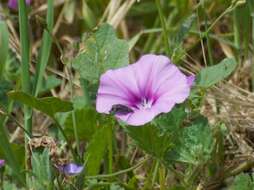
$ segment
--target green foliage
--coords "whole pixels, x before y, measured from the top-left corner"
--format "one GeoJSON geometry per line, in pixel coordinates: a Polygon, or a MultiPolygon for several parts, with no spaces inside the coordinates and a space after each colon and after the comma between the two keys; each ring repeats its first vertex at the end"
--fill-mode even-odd
{"type": "Polygon", "coordinates": [[[182,24],[180,25],[179,29],[170,36],[170,44],[171,48],[170,48],[172,52],[171,53],[171,58],[174,64],[175,63],[176,63],[184,56],[185,52],[182,46],[185,38],[186,38],[189,33],[192,26],[196,18],[196,15],[194,14],[192,14],[184,20],[182,24]]]}
{"type": "Polygon", "coordinates": [[[39,92],[40,93],[46,92],[50,90],[55,88],[60,85],[62,81],[54,76],[55,75],[50,75],[52,76],[48,76],[47,79],[43,80],[42,86],[39,92]]]}
{"type": "MultiPolygon", "coordinates": [[[[77,126],[78,135],[79,139],[86,140],[90,140],[95,132],[97,127],[97,121],[99,116],[98,115],[94,109],[89,107],[85,107],[85,108],[74,110],[77,123],[76,122],[77,126]]],[[[69,138],[74,138],[73,122],[72,115],[71,113],[68,113],[68,115],[65,121],[64,126],[65,126],[64,129],[65,132],[69,138]]]]}
{"type": "Polygon", "coordinates": [[[163,159],[166,153],[174,143],[174,139],[176,138],[178,133],[180,129],[180,127],[187,114],[186,114],[184,106],[176,106],[171,112],[164,114],[163,114],[155,119],[151,124],[140,127],[125,127],[125,129],[128,134],[134,141],[136,145],[149,154],[159,159],[163,159]]]}
{"type": "Polygon", "coordinates": [[[101,163],[101,162],[107,149],[108,141],[109,139],[107,138],[109,134],[111,131],[110,127],[106,126],[104,126],[99,129],[96,132],[92,137],[92,138],[88,145],[87,149],[85,153],[86,167],[86,174],[89,175],[98,175],[101,163]]]}
{"type": "Polygon", "coordinates": [[[134,141],[137,146],[149,154],[159,159],[162,159],[167,150],[172,146],[171,138],[171,134],[161,134],[161,130],[157,127],[153,125],[144,125],[146,126],[134,127],[130,126],[124,128],[128,134],[134,141]]]}
{"type": "Polygon", "coordinates": [[[254,183],[250,176],[247,174],[243,174],[243,173],[235,177],[233,184],[229,189],[232,190],[253,190],[254,188],[254,183]]]}
{"type": "Polygon", "coordinates": [[[179,162],[186,163],[194,165],[204,164],[205,163],[211,158],[211,154],[213,150],[214,144],[215,143],[212,134],[211,130],[206,119],[202,117],[200,117],[193,121],[190,126],[183,128],[181,132],[181,135],[178,136],[178,142],[175,142],[175,146],[169,151],[166,157],[166,160],[170,162],[168,163],[179,162]]]}
{"type": "MultiPolygon", "coordinates": [[[[253,42],[250,37],[254,38],[254,18],[253,14],[254,6],[253,0],[215,0],[204,0],[197,2],[186,0],[173,0],[169,2],[164,0],[131,1],[101,0],[64,1],[59,7],[54,0],[47,0],[46,10],[40,9],[34,10],[38,5],[26,6],[25,0],[19,0],[19,10],[8,11],[7,0],[5,0],[0,10],[0,109],[4,108],[11,117],[7,118],[0,115],[0,159],[5,159],[7,163],[1,170],[4,175],[3,183],[0,175],[0,189],[22,189],[26,177],[28,184],[24,189],[104,189],[119,190],[124,189],[133,190],[142,188],[175,190],[198,189],[197,184],[204,185],[205,188],[218,182],[226,185],[223,178],[234,172],[227,164],[235,158],[228,153],[224,137],[230,135],[222,121],[210,127],[205,117],[195,117],[204,106],[206,89],[229,77],[237,67],[236,60],[249,67],[252,58],[253,42]],[[188,102],[176,106],[168,113],[157,116],[150,124],[140,127],[124,127],[125,131],[137,146],[145,152],[134,152],[124,134],[114,129],[113,116],[97,113],[94,107],[99,78],[105,71],[128,65],[128,50],[132,63],[143,53],[167,54],[174,63],[186,62],[183,68],[195,72],[197,66],[203,66],[203,60],[207,58],[211,64],[223,58],[223,53],[235,57],[222,60],[219,64],[202,69],[197,76],[196,84],[191,90],[188,102]],[[85,166],[85,172],[78,176],[69,177],[58,174],[54,175],[48,149],[29,150],[27,135],[24,141],[20,140],[23,133],[19,134],[16,125],[24,119],[24,128],[31,132],[46,133],[58,141],[57,158],[71,160],[85,166]],[[38,125],[44,117],[35,118],[31,108],[35,108],[53,118],[55,123],[48,124],[48,120],[43,121],[43,129],[50,124],[49,130],[43,131],[38,125]],[[54,87],[57,92],[72,98],[72,103],[52,97],[38,98],[36,96],[49,94],[54,87]],[[100,24],[105,21],[112,23],[123,16],[117,29],[119,34],[127,38],[129,42],[119,39],[113,27],[107,24],[100,24]],[[6,94],[12,89],[21,90],[24,92],[10,92],[9,98],[25,105],[21,113],[21,109],[13,109],[13,101],[8,101],[6,94]],[[152,166],[150,161],[134,165],[149,153],[154,158],[152,166]],[[69,77],[66,69],[70,60],[75,71],[69,70],[74,75],[69,77]],[[71,60],[79,47],[75,47],[81,37],[80,51],[75,59],[71,60]],[[58,76],[47,75],[46,69],[50,59],[50,71],[58,76]],[[38,19],[37,15],[44,15],[47,11],[47,19],[38,19]],[[59,22],[54,26],[53,21],[58,18],[66,22],[59,22]],[[78,76],[81,88],[76,86],[78,76]],[[9,137],[19,144],[10,143],[9,137]],[[8,19],[8,27],[3,20],[8,19]],[[81,38],[84,31],[86,39],[81,38]],[[156,10],[156,2],[160,11],[156,10]],[[40,50],[36,43],[41,44],[40,50]],[[11,35],[9,39],[8,28],[11,35]],[[200,44],[202,39],[205,44],[200,44]],[[223,180],[218,179],[221,175],[223,180]]],[[[233,185],[224,188],[235,190],[254,190],[252,178],[245,173],[235,177],[233,185]]],[[[254,76],[250,68],[245,78],[253,82],[254,76]]],[[[219,115],[222,105],[216,103],[216,107],[219,115]]],[[[247,165],[244,171],[253,169],[247,165]]],[[[243,78],[239,72],[239,79],[243,78]]]]}
{"type": "Polygon", "coordinates": [[[4,68],[8,57],[8,53],[9,47],[8,43],[9,39],[9,35],[7,26],[5,22],[0,20],[0,51],[1,49],[0,54],[0,80],[3,75],[4,68]]]}
{"type": "Polygon", "coordinates": [[[61,100],[58,98],[54,97],[36,98],[32,96],[22,92],[16,91],[18,92],[9,92],[8,94],[9,98],[10,98],[24,104],[28,106],[36,109],[46,114],[52,118],[54,118],[54,115],[59,112],[67,112],[72,111],[73,108],[72,103],[65,101],[61,100]]]}
{"type": "Polygon", "coordinates": [[[20,171],[21,171],[20,168],[21,168],[20,165],[17,160],[16,155],[9,141],[8,136],[7,130],[5,129],[3,125],[4,121],[4,117],[0,116],[0,149],[4,156],[4,157],[12,170],[13,173],[16,178],[17,176],[18,181],[22,184],[24,184],[24,178],[20,171]]]}
{"type": "Polygon", "coordinates": [[[93,9],[92,11],[88,4],[85,0],[82,0],[82,14],[84,22],[85,25],[90,29],[91,29],[96,26],[96,18],[94,14],[93,9]]]}
{"type": "Polygon", "coordinates": [[[169,113],[163,114],[155,119],[154,122],[157,128],[158,127],[160,129],[162,134],[175,132],[180,129],[180,127],[183,121],[187,115],[187,114],[185,111],[185,107],[183,106],[176,106],[178,107],[174,107],[169,113]]]}
{"type": "Polygon", "coordinates": [[[12,84],[8,81],[4,80],[0,80],[0,107],[7,108],[8,102],[7,92],[9,92],[12,88],[12,84]]]}
{"type": "MultiPolygon", "coordinates": [[[[16,160],[16,161],[18,165],[23,166],[24,164],[24,157],[25,151],[24,146],[23,144],[11,143],[9,144],[11,145],[6,147],[10,147],[12,152],[13,152],[14,155],[20,155],[14,159],[16,160]]],[[[0,158],[8,158],[5,155],[5,151],[0,145],[0,158]]]]}
{"type": "Polygon", "coordinates": [[[41,89],[43,75],[45,72],[46,67],[48,62],[51,50],[52,43],[52,39],[51,34],[53,30],[54,16],[54,9],[53,0],[48,0],[47,7],[47,22],[46,29],[44,29],[43,37],[42,42],[41,48],[39,54],[38,60],[38,64],[36,64],[36,70],[35,79],[34,92],[33,92],[36,97],[41,89]]]}
{"type": "Polygon", "coordinates": [[[197,77],[197,85],[201,87],[206,88],[210,87],[215,84],[221,81],[229,76],[235,69],[237,65],[237,64],[236,60],[233,58],[226,58],[223,60],[218,64],[213,66],[207,67],[201,70],[197,77]]]}
{"type": "Polygon", "coordinates": [[[39,189],[37,190],[52,189],[50,188],[52,185],[52,177],[50,161],[49,150],[48,149],[45,149],[41,150],[34,150],[32,153],[31,160],[32,166],[32,170],[34,177],[33,181],[32,179],[31,187],[34,188],[39,189]]]}
{"type": "Polygon", "coordinates": [[[124,66],[128,64],[128,43],[125,41],[117,38],[112,26],[104,24],[99,27],[98,31],[85,41],[85,50],[78,55],[73,61],[73,67],[80,73],[80,77],[87,80],[91,82],[97,82],[101,74],[107,70],[117,68],[124,66]]]}
{"type": "Polygon", "coordinates": [[[186,190],[184,187],[180,186],[175,186],[169,189],[170,190],[186,190]]]}
{"type": "Polygon", "coordinates": [[[3,185],[3,189],[6,190],[26,190],[24,188],[18,187],[13,183],[10,182],[6,180],[4,180],[3,185]]]}

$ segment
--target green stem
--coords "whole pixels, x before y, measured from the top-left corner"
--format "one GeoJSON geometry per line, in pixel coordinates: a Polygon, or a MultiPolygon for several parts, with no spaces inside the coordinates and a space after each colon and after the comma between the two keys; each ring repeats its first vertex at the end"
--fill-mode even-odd
{"type": "Polygon", "coordinates": [[[17,126],[23,130],[25,132],[29,139],[32,137],[32,134],[28,131],[17,121],[15,117],[14,117],[10,114],[5,112],[0,109],[0,114],[6,116],[6,118],[12,119],[17,125],[17,126]]]}
{"type": "Polygon", "coordinates": [[[114,173],[102,175],[91,176],[87,176],[84,178],[89,179],[96,179],[105,178],[109,178],[124,174],[136,169],[142,166],[148,159],[147,158],[141,161],[137,164],[127,169],[119,171],[114,173]]]}
{"type": "Polygon", "coordinates": [[[249,160],[241,164],[237,167],[234,169],[227,172],[226,173],[224,177],[224,179],[228,178],[229,177],[234,176],[253,167],[254,165],[254,160],[249,160]]]}
{"type": "Polygon", "coordinates": [[[61,126],[58,122],[57,119],[53,118],[54,121],[56,125],[60,131],[64,138],[67,143],[67,144],[70,149],[75,162],[79,162],[80,160],[79,156],[78,159],[74,150],[71,145],[71,143],[68,138],[61,126]]]}
{"type": "MultiPolygon", "coordinates": [[[[151,46],[152,46],[152,42],[154,41],[155,34],[151,33],[152,34],[149,34],[143,49],[144,52],[150,52],[151,46]]],[[[159,23],[159,19],[157,17],[154,23],[153,28],[157,27],[159,23]]]]}
{"type": "MultiPolygon", "coordinates": [[[[254,10],[252,14],[251,12],[252,22],[252,42],[254,48],[254,10]]],[[[251,74],[252,78],[251,76],[252,80],[252,91],[254,91],[254,66],[252,63],[251,72],[252,70],[251,74]]],[[[252,59],[254,59],[254,55],[253,57],[254,51],[252,54],[252,59]]]]}
{"type": "Polygon", "coordinates": [[[163,30],[164,43],[166,51],[166,54],[169,55],[170,55],[170,48],[168,38],[168,32],[165,20],[163,13],[163,11],[161,5],[160,0],[155,0],[156,4],[158,10],[161,23],[163,30]]]}
{"type": "Polygon", "coordinates": [[[108,137],[108,171],[109,173],[113,173],[113,129],[111,125],[110,127],[110,131],[108,137]]]}
{"type": "MultiPolygon", "coordinates": [[[[77,148],[78,157],[81,158],[82,154],[81,156],[80,146],[80,143],[78,134],[77,125],[75,111],[74,109],[72,112],[72,115],[73,127],[75,139],[77,148]]],[[[71,97],[72,102],[73,100],[73,84],[72,79],[73,79],[71,71],[71,70],[70,68],[69,75],[70,79],[69,79],[71,87],[70,89],[71,97]]],[[[71,67],[72,69],[72,64],[71,67]]]]}
{"type": "Polygon", "coordinates": [[[73,124],[74,134],[77,148],[77,152],[79,156],[80,157],[81,157],[80,144],[79,138],[78,135],[77,127],[76,118],[75,111],[72,111],[72,116],[73,124]]]}
{"type": "Polygon", "coordinates": [[[165,175],[166,172],[164,167],[162,166],[160,166],[159,173],[159,178],[160,186],[160,190],[166,190],[166,185],[165,187],[166,180],[166,176],[165,178],[166,173],[165,175]]]}
{"type": "MultiPolygon", "coordinates": [[[[209,60],[208,65],[212,65],[214,64],[213,61],[212,51],[211,46],[211,42],[209,36],[209,32],[208,30],[205,34],[206,42],[207,43],[208,57],[209,60]]],[[[205,28],[207,31],[208,25],[208,23],[207,25],[208,21],[207,14],[205,10],[205,7],[203,7],[203,9],[205,13],[205,28]]]]}
{"type": "Polygon", "coordinates": [[[237,15],[237,11],[238,13],[237,7],[233,12],[233,21],[234,25],[233,23],[234,35],[234,43],[238,50],[240,47],[240,38],[239,25],[237,15]]]}
{"type": "Polygon", "coordinates": [[[160,163],[157,159],[156,161],[155,168],[154,167],[152,178],[152,182],[151,187],[153,187],[155,183],[158,172],[159,167],[160,163]]]}
{"type": "Polygon", "coordinates": [[[151,167],[149,168],[151,168],[145,180],[144,185],[142,189],[143,190],[151,189],[152,185],[153,177],[155,172],[154,172],[156,167],[157,161],[153,160],[152,163],[151,167]]]}
{"type": "MultiPolygon", "coordinates": [[[[30,52],[28,24],[28,20],[26,4],[25,0],[20,0],[18,1],[19,9],[19,28],[20,32],[21,50],[21,71],[22,91],[29,94],[30,92],[30,77],[29,72],[30,52]]],[[[32,131],[32,111],[29,107],[25,106],[24,107],[24,127],[30,134],[32,131]]],[[[28,171],[29,167],[28,161],[29,159],[28,135],[25,135],[25,136],[25,167],[28,171]]],[[[26,181],[28,185],[29,183],[29,176],[30,175],[26,174],[26,181]]]]}
{"type": "MultiPolygon", "coordinates": [[[[248,4],[251,17],[252,32],[251,39],[252,47],[254,47],[254,5],[253,1],[248,1],[248,4]]],[[[251,73],[252,87],[252,93],[254,90],[254,66],[252,63],[251,69],[251,73]]],[[[254,51],[252,51],[251,54],[252,62],[254,59],[254,51]]]]}
{"type": "Polygon", "coordinates": [[[220,13],[222,14],[218,16],[215,20],[208,28],[206,31],[207,34],[217,23],[220,19],[228,13],[232,11],[235,7],[232,6],[232,5],[230,6],[222,13],[220,13]]]}

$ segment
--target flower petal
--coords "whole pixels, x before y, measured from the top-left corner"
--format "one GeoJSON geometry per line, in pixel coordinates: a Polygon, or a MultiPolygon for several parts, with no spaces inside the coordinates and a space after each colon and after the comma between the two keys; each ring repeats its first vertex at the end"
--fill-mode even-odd
{"type": "Polygon", "coordinates": [[[126,115],[116,115],[116,117],[122,121],[123,121],[129,125],[136,126],[140,126],[145,124],[151,121],[158,115],[163,112],[166,113],[168,112],[174,107],[175,103],[173,102],[165,101],[161,100],[161,101],[155,104],[152,108],[148,109],[137,109],[132,113],[130,113],[126,115]]]}
{"type": "Polygon", "coordinates": [[[85,166],[74,164],[76,163],[70,163],[59,167],[60,171],[64,173],[66,175],[75,175],[79,174],[83,171],[84,167],[85,166]]]}
{"type": "Polygon", "coordinates": [[[155,88],[157,82],[156,82],[164,68],[169,65],[170,61],[167,57],[160,55],[149,54],[142,56],[137,62],[132,65],[135,75],[140,92],[139,94],[144,97],[148,97],[152,96],[153,92],[153,88],[155,88]]]}
{"type": "Polygon", "coordinates": [[[195,76],[193,75],[189,75],[191,76],[187,76],[187,82],[189,86],[193,86],[193,85],[195,81],[195,76]]]}
{"type": "Polygon", "coordinates": [[[162,78],[158,79],[157,88],[155,92],[154,92],[156,95],[158,99],[156,100],[162,99],[163,101],[167,100],[170,105],[171,103],[172,102],[177,103],[181,103],[189,96],[190,90],[190,86],[186,77],[175,65],[171,65],[167,67],[166,67],[162,73],[161,72],[161,77],[162,78]]]}
{"type": "Polygon", "coordinates": [[[149,109],[138,109],[134,111],[134,112],[124,116],[117,116],[117,118],[118,118],[125,122],[129,125],[136,126],[140,126],[145,124],[151,121],[156,115],[158,114],[153,111],[155,110],[149,109]]]}
{"type": "Polygon", "coordinates": [[[160,113],[167,113],[173,108],[176,103],[182,103],[189,95],[191,86],[193,82],[193,77],[187,77],[174,65],[170,61],[166,56],[149,54],[143,56],[135,63],[126,67],[114,70],[110,70],[103,74],[101,78],[97,97],[96,106],[98,112],[109,113],[114,105],[121,105],[129,107],[133,112],[120,115],[116,113],[116,117],[130,125],[138,126],[149,122],[160,113]]]}
{"type": "Polygon", "coordinates": [[[132,106],[139,98],[139,92],[134,73],[132,71],[132,67],[131,65],[124,68],[122,68],[114,70],[110,70],[105,73],[101,76],[99,89],[98,90],[97,98],[96,103],[96,108],[98,112],[103,113],[109,113],[113,105],[120,104],[127,106],[132,106]]]}

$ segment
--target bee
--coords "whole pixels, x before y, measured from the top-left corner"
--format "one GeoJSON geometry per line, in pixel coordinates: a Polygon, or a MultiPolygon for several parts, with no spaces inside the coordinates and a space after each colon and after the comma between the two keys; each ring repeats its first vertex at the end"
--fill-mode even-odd
{"type": "Polygon", "coordinates": [[[131,113],[135,112],[130,108],[127,106],[120,104],[115,104],[117,105],[113,105],[110,111],[110,114],[126,115],[130,113],[131,113]]]}

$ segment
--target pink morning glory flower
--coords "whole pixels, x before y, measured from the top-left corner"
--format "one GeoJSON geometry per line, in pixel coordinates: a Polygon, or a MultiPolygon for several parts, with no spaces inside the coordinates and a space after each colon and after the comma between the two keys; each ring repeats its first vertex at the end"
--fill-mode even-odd
{"type": "MultiPolygon", "coordinates": [[[[16,10],[18,7],[18,0],[9,0],[8,2],[8,6],[11,10],[12,9],[16,10]]],[[[31,0],[26,0],[26,4],[29,5],[31,4],[31,0]]]]}
{"type": "Polygon", "coordinates": [[[176,104],[184,102],[189,95],[191,87],[195,79],[194,76],[187,77],[173,64],[170,61],[166,56],[160,55],[149,54],[143,56],[135,63],[125,67],[113,70],[109,70],[102,75],[100,79],[100,83],[97,95],[96,105],[96,109],[98,112],[107,114],[114,113],[115,117],[130,125],[137,126],[143,125],[153,120],[158,115],[161,113],[166,113],[171,111],[171,110],[176,104]]]}
{"type": "Polygon", "coordinates": [[[1,160],[0,158],[0,168],[2,168],[5,164],[5,160],[1,160]]]}
{"type": "Polygon", "coordinates": [[[65,175],[72,176],[80,174],[83,170],[85,168],[81,165],[78,165],[74,163],[71,163],[64,165],[60,167],[59,166],[59,170],[65,174],[65,175]]]}

